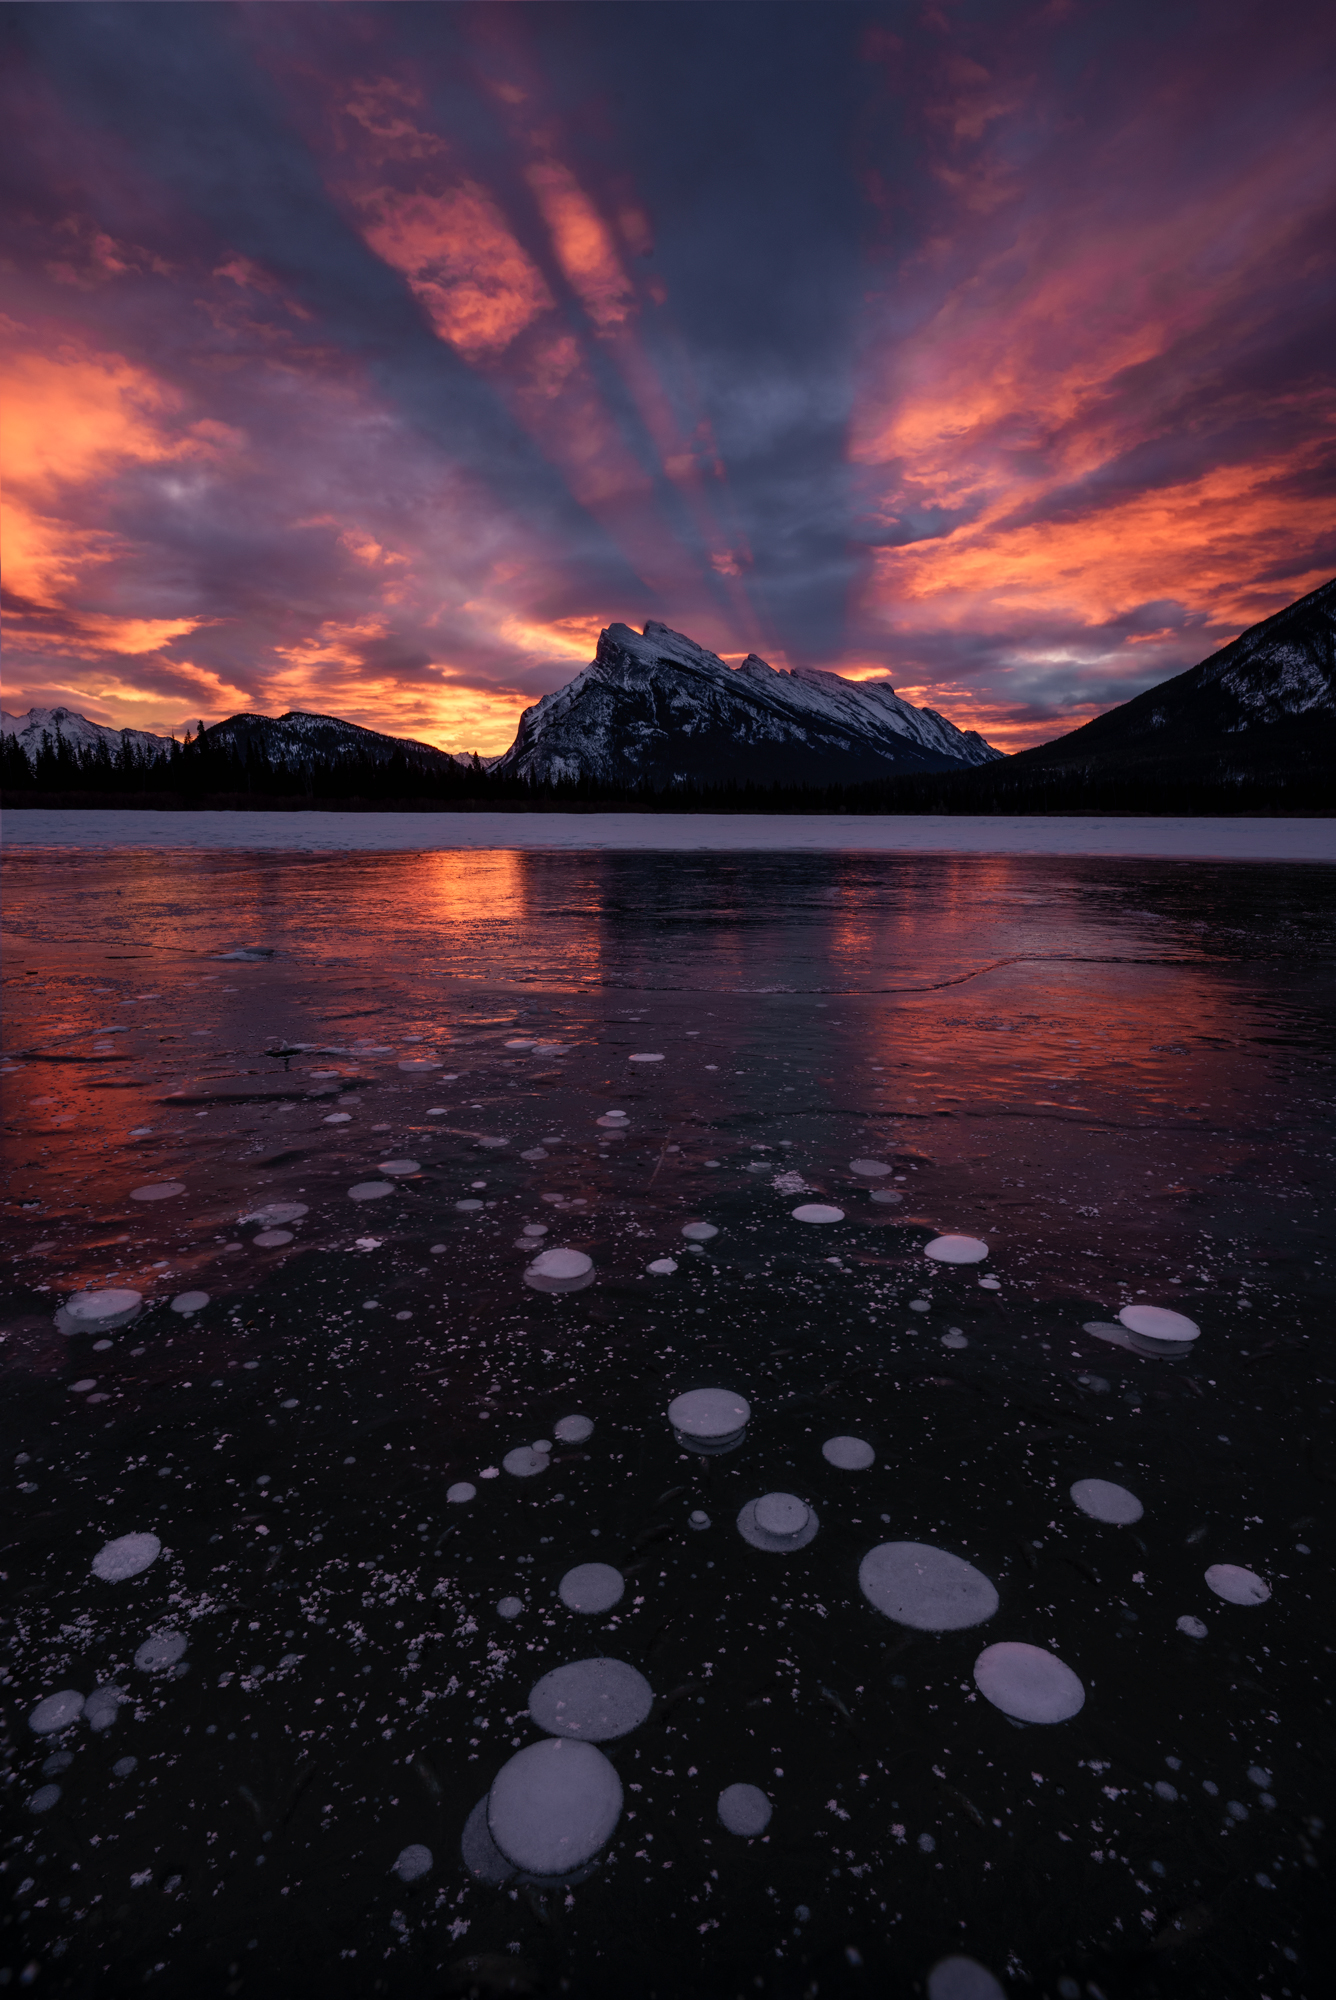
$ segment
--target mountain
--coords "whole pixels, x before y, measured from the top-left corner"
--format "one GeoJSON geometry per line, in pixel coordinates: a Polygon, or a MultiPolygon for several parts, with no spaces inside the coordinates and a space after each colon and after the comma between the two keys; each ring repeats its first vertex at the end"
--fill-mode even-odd
{"type": "Polygon", "coordinates": [[[103,742],[111,751],[118,751],[126,739],[137,749],[159,757],[170,749],[170,739],[132,729],[120,730],[97,724],[77,713],[62,707],[50,708],[33,707],[23,716],[0,711],[0,735],[14,738],[31,759],[35,757],[46,735],[54,743],[57,737],[78,750],[94,749],[103,742]]]}
{"type": "Polygon", "coordinates": [[[861,782],[913,772],[958,770],[995,761],[1002,755],[975,732],[962,732],[932,709],[918,709],[896,695],[888,682],[850,682],[833,673],[811,669],[777,670],[753,653],[735,670],[685,636],[651,620],[641,633],[617,623],[601,633],[594,661],[571,682],[523,713],[514,745],[492,765],[499,775],[549,782],[587,777],[606,783],[742,783],[822,785],[861,782]]]}
{"type": "Polygon", "coordinates": [[[1007,759],[1007,783],[1063,772],[1099,780],[1122,779],[1171,785],[1188,780],[1227,784],[1314,778],[1331,771],[1336,745],[1336,582],[1335,578],[1255,626],[1198,665],[1115,708],[1070,733],[1007,759]]]}
{"type": "Polygon", "coordinates": [[[346,762],[385,763],[397,755],[420,769],[437,770],[472,766],[472,759],[464,753],[448,753],[416,740],[393,737],[334,717],[293,710],[276,719],[248,712],[237,714],[205,730],[208,746],[235,750],[244,760],[253,747],[261,747],[270,761],[294,766],[346,762]]]}

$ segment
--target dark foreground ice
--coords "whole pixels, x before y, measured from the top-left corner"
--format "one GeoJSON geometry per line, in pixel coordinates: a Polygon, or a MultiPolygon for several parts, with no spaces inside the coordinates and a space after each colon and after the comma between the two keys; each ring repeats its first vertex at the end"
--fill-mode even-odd
{"type": "Polygon", "coordinates": [[[872,855],[44,855],[7,860],[5,1420],[8,1780],[0,1984],[67,1996],[548,1994],[594,2000],[1043,1995],[1059,2000],[1300,2000],[1323,1990],[1329,1953],[1332,1084],[1332,876],[1317,867],[872,855]]]}

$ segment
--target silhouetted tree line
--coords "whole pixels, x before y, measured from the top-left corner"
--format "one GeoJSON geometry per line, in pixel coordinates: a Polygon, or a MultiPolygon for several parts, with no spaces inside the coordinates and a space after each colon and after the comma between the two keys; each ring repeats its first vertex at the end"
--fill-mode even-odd
{"type": "Polygon", "coordinates": [[[0,789],[7,805],[181,809],[313,809],[430,811],[639,809],[655,811],[904,814],[1299,813],[1332,811],[1334,800],[1326,757],[1286,770],[1199,757],[1183,772],[1037,766],[1023,756],[961,771],[910,774],[850,785],[768,785],[749,782],[608,784],[588,777],[548,784],[489,772],[480,764],[420,762],[400,751],[382,759],[301,751],[274,758],[259,741],[214,740],[204,727],[157,755],[126,737],[115,747],[105,739],[84,748],[47,733],[33,758],[9,735],[0,751],[0,789]]]}

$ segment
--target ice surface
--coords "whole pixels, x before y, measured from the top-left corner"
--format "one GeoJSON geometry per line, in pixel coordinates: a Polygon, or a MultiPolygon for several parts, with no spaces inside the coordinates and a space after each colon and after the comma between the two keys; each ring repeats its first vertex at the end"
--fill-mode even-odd
{"type": "Polygon", "coordinates": [[[382,1198],[396,1192],[393,1183],[387,1180],[361,1182],[353,1185],[348,1191],[350,1199],[357,1202],[366,1202],[382,1198]]]}
{"type": "Polygon", "coordinates": [[[824,1204],[803,1204],[791,1211],[793,1218],[805,1224],[828,1224],[845,1220],[845,1212],[838,1207],[824,1204]]]}
{"type": "Polygon", "coordinates": [[[755,1786],[743,1783],[735,1783],[722,1790],[718,1797],[717,1806],[719,1820],[728,1831],[743,1837],[756,1837],[764,1832],[772,1817],[772,1805],[766,1794],[755,1786]]]}
{"type": "Polygon", "coordinates": [[[559,1595],[568,1608],[581,1613],[600,1614],[610,1609],[621,1600],[626,1587],[620,1571],[605,1563],[592,1562],[576,1566],[562,1575],[558,1587],[559,1595]]]}
{"type": "Polygon", "coordinates": [[[573,1444],[583,1443],[592,1435],[595,1427],[593,1420],[584,1415],[572,1414],[558,1420],[554,1427],[554,1437],[562,1443],[573,1444]]]}
{"type": "Polygon", "coordinates": [[[134,1664],[139,1670],[154,1673],[160,1673],[168,1670],[182,1659],[187,1650],[187,1641],[184,1635],[178,1632],[169,1632],[152,1637],[141,1644],[134,1655],[134,1664]]]}
{"type": "Polygon", "coordinates": [[[536,1725],[550,1734],[596,1742],[622,1737],[643,1723],[653,1706],[653,1693],[647,1680],[633,1666],[616,1659],[596,1656],[551,1670],[536,1683],[529,1697],[529,1712],[536,1725]]]}
{"type": "Polygon", "coordinates": [[[980,1691],[990,1703],[1009,1716],[1025,1722],[1051,1724],[1070,1719],[1084,1706],[1085,1688],[1077,1675],[1050,1651],[1023,1642],[999,1642],[983,1650],[974,1664],[974,1678],[980,1691]]]}
{"type": "Polygon", "coordinates": [[[1079,1509],[1096,1520],[1111,1524],[1130,1524],[1142,1518],[1145,1511],[1141,1501],[1124,1486],[1096,1478],[1088,1478],[1076,1481],[1070,1488],[1070,1496],[1079,1509]]]}
{"type": "Polygon", "coordinates": [[[849,1436],[836,1436],[825,1441],[822,1447],[822,1455],[831,1464],[839,1469],[852,1470],[864,1469],[875,1462],[875,1453],[872,1447],[863,1440],[849,1436]]]}
{"type": "Polygon", "coordinates": [[[94,1574],[104,1581],[119,1582],[139,1574],[153,1563],[161,1552],[161,1542],[157,1536],[147,1531],[124,1535],[105,1544],[94,1557],[92,1565],[94,1574]]]}
{"type": "Polygon", "coordinates": [[[484,1796],[472,1810],[464,1826],[461,1841],[461,1852],[465,1867],[474,1878],[493,1886],[499,1886],[512,1879],[516,1871],[493,1841],[487,1822],[488,1799],[484,1796]]]}
{"type": "Polygon", "coordinates": [[[556,1247],[542,1252],[524,1271],[525,1282],[535,1289],[551,1292],[567,1292],[582,1289],[593,1281],[596,1274],[592,1259],[587,1254],[567,1248],[556,1247]]]}
{"type": "Polygon", "coordinates": [[[1250,1569],[1227,1563],[1213,1565],[1205,1571],[1205,1579],[1212,1592],[1225,1601],[1235,1605],[1250,1606],[1265,1602],[1272,1595],[1270,1586],[1250,1569]]]}
{"type": "Polygon", "coordinates": [[[145,1184],[131,1190],[130,1198],[140,1202],[152,1202],[175,1197],[185,1192],[185,1184],[177,1181],[166,1181],[158,1183],[145,1184]]]}
{"type": "Polygon", "coordinates": [[[309,1204],[289,1201],[265,1204],[238,1217],[239,1224],[257,1223],[263,1226],[281,1226],[301,1219],[309,1213],[309,1204]]]}
{"type": "Polygon", "coordinates": [[[819,1521],[815,1511],[794,1494],[775,1492],[746,1503],[737,1516],[738,1531],[751,1546],[768,1552],[789,1553],[806,1547],[818,1533],[819,1521]]]}
{"type": "Polygon", "coordinates": [[[422,1844],[415,1843],[407,1846],[401,1851],[393,1865],[393,1871],[403,1882],[410,1883],[421,1879],[429,1873],[434,1865],[431,1851],[422,1844]]]}
{"type": "Polygon", "coordinates": [[[207,1292],[195,1290],[184,1292],[175,1296],[171,1301],[171,1309],[177,1313],[189,1315],[199,1311],[209,1304],[210,1296],[207,1292]]]}
{"type": "Polygon", "coordinates": [[[935,1261],[955,1265],[967,1265],[983,1261],[989,1255],[988,1244],[970,1236],[947,1234],[933,1239],[924,1246],[924,1254],[935,1261]]]}
{"type": "Polygon", "coordinates": [[[668,1419],[674,1430],[684,1439],[719,1443],[737,1436],[746,1425],[750,1416],[750,1404],[734,1392],[721,1389],[706,1388],[687,1392],[674,1399],[668,1407],[668,1419]]]}
{"type": "Polygon", "coordinates": [[[45,1735],[59,1732],[72,1725],[84,1713],[85,1697],[76,1690],[68,1689],[51,1694],[38,1703],[29,1715],[29,1726],[36,1734],[45,1735]]]}
{"type": "Polygon", "coordinates": [[[929,1971],[926,1982],[927,2000],[1005,2000],[1005,1990],[993,1974],[977,1961],[961,1954],[941,1959],[929,1971]]]}
{"type": "Polygon", "coordinates": [[[963,1629],[986,1621],[998,1610],[999,1596],[990,1579],[962,1558],[930,1545],[907,1542],[887,1542],[873,1548],[863,1559],[859,1571],[859,1586],[872,1605],[897,1622],[919,1630],[943,1631],[963,1629]]]}
{"type": "Polygon", "coordinates": [[[544,1878],[565,1875],[587,1863],[608,1843],[620,1817],[623,1800],[622,1784],[612,1764],[592,1743],[551,1737],[522,1749],[501,1768],[488,1796],[487,1815],[489,1831],[500,1852],[526,1873],[544,1878]]]}

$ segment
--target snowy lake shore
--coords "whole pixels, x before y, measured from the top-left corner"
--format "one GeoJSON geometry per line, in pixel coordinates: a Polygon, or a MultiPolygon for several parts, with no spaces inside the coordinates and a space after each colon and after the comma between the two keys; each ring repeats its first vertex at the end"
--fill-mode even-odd
{"type": "Polygon", "coordinates": [[[830,851],[1017,854],[1336,863],[1336,818],[1294,818],[798,815],[637,813],[394,813],[106,810],[33,808],[4,814],[4,841],[15,848],[234,849],[307,852],[496,850],[830,851]]]}

